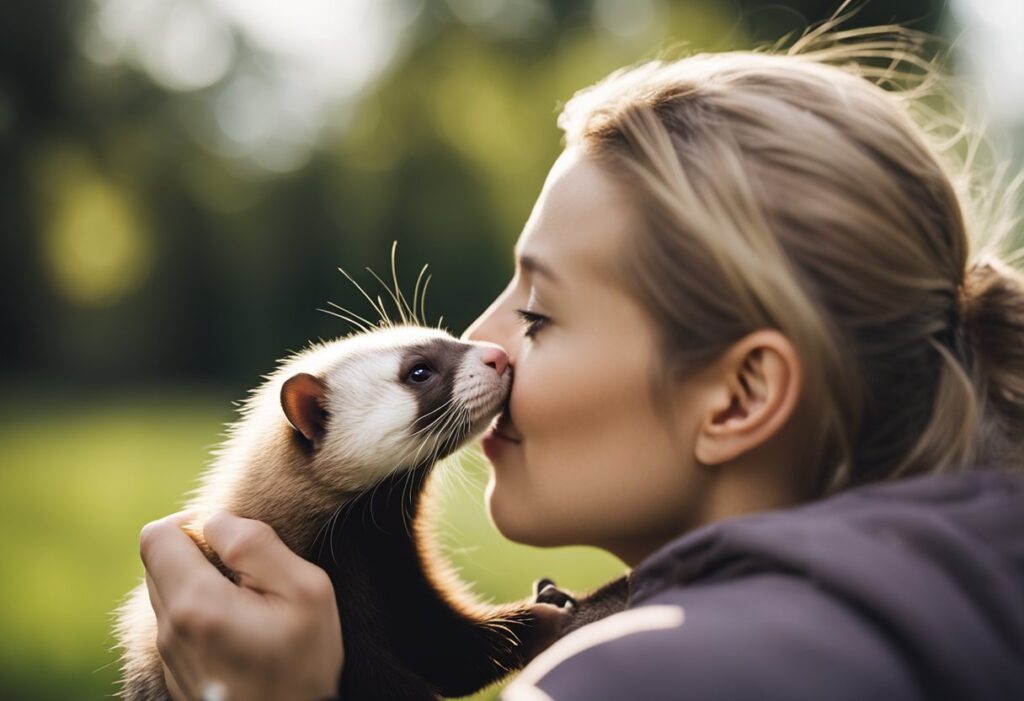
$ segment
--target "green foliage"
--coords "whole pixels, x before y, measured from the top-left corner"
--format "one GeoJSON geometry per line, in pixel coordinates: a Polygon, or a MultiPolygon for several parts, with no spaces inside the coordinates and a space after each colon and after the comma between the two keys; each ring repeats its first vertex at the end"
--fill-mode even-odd
{"type": "MultiPolygon", "coordinates": [[[[393,65],[355,97],[323,114],[327,127],[292,169],[262,170],[231,139],[231,115],[254,119],[275,104],[253,98],[226,111],[221,101],[232,80],[284,70],[283,59],[237,39],[235,57],[220,82],[190,92],[173,83],[166,87],[128,58],[112,59],[94,47],[103,30],[91,3],[13,1],[0,35],[0,327],[7,331],[0,375],[128,385],[184,377],[228,381],[242,388],[273,359],[313,338],[339,335],[346,326],[316,310],[331,300],[356,310],[360,299],[334,269],[384,268],[392,241],[400,241],[399,264],[410,275],[429,262],[435,275],[428,309],[460,332],[504,285],[511,270],[511,247],[561,146],[555,119],[558,106],[578,90],[620,66],[663,54],[750,46],[827,17],[837,1],[719,3],[711,0],[517,3],[541,8],[535,27],[516,34],[496,25],[478,24],[465,11],[473,2],[426,0],[414,23],[395,38],[402,46],[393,65]],[[642,8],[649,8],[646,24],[622,25],[642,8]]],[[[907,17],[923,30],[937,25],[939,0],[869,3],[849,26],[907,17]]],[[[298,73],[289,78],[299,92],[313,85],[298,73]]]]}
{"type": "Polygon", "coordinates": [[[228,403],[165,393],[157,395],[137,395],[100,403],[67,396],[4,397],[0,410],[0,551],[4,552],[5,574],[0,583],[0,672],[8,698],[57,699],[98,698],[111,692],[116,673],[109,632],[110,615],[119,600],[141,577],[137,537],[144,522],[176,510],[206,456],[206,448],[218,440],[219,425],[228,418],[228,403]]]}

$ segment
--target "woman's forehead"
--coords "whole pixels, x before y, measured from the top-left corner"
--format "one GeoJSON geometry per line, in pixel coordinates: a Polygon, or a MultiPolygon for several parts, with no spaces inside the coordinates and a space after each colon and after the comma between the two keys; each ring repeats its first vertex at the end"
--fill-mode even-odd
{"type": "MultiPolygon", "coordinates": [[[[614,266],[634,221],[626,194],[597,164],[578,149],[567,149],[553,165],[516,247],[518,260],[522,263],[524,258],[538,262],[552,271],[557,278],[568,278],[589,272],[606,272],[614,266]]],[[[527,266],[520,266],[532,273],[527,266]]]]}

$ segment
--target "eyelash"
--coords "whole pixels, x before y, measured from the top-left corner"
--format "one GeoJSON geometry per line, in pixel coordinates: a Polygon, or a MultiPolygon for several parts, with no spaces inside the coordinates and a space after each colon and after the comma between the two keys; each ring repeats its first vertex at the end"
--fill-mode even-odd
{"type": "Polygon", "coordinates": [[[525,336],[532,339],[546,323],[550,321],[549,317],[524,309],[518,309],[514,311],[519,316],[520,320],[526,327],[525,336]]]}

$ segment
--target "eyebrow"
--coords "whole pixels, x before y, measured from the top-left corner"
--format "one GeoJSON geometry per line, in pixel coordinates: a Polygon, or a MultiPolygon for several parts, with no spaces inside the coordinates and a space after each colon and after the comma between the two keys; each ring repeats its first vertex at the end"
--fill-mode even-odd
{"type": "Polygon", "coordinates": [[[529,255],[524,255],[519,256],[519,264],[522,269],[526,270],[529,274],[534,275],[539,274],[548,278],[553,284],[559,281],[558,277],[551,268],[537,259],[529,255]]]}

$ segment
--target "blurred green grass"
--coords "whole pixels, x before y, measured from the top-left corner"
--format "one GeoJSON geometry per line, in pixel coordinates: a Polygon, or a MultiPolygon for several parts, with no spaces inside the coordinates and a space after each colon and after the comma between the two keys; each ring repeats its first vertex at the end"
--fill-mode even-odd
{"type": "MultiPolygon", "coordinates": [[[[230,398],[212,392],[160,391],[93,399],[24,392],[0,397],[0,546],[4,575],[0,580],[0,698],[62,700],[104,698],[114,693],[117,668],[110,632],[111,611],[142,574],[137,555],[137,533],[144,523],[178,509],[208,458],[209,449],[219,441],[225,423],[234,419],[230,398]]],[[[536,576],[552,576],[563,586],[581,590],[621,573],[621,565],[608,555],[585,548],[539,550],[505,542],[489,522],[482,500],[487,473],[478,455],[469,450],[461,462],[444,467],[465,479],[445,479],[442,538],[452,562],[481,595],[499,600],[523,597],[536,576]]],[[[474,697],[480,701],[494,697],[493,690],[474,697]]]]}

